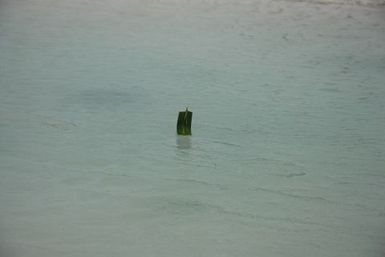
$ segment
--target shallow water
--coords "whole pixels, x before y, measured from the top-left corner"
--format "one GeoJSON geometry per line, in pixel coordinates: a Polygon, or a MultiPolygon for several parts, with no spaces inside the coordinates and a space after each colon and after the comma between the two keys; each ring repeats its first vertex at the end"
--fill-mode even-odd
{"type": "Polygon", "coordinates": [[[0,256],[279,256],[383,256],[385,235],[385,133],[385,44],[385,8],[348,5],[325,5],[302,2],[248,1],[96,1],[69,1],[24,0],[0,2],[0,256]],[[180,137],[175,134],[177,116],[187,105],[194,114],[191,137],[180,137]]]}

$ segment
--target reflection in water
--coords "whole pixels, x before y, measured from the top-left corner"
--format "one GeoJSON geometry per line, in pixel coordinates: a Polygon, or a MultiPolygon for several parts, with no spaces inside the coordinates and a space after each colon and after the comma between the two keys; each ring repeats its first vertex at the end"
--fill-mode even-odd
{"type": "Polygon", "coordinates": [[[191,147],[191,136],[182,136],[178,135],[176,138],[176,143],[177,149],[183,150],[184,149],[190,149],[191,147]]]}

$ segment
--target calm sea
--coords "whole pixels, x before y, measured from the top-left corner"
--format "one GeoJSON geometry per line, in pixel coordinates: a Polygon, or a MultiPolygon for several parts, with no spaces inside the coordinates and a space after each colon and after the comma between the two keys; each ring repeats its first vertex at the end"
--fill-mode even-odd
{"type": "Polygon", "coordinates": [[[232,0],[172,1],[74,0],[64,1],[30,0],[0,1],[0,257],[99,257],[245,256],[384,257],[385,222],[385,8],[380,6],[327,4],[287,1],[238,1],[232,0]],[[194,112],[191,137],[176,136],[176,115],[187,107],[194,112]]]}

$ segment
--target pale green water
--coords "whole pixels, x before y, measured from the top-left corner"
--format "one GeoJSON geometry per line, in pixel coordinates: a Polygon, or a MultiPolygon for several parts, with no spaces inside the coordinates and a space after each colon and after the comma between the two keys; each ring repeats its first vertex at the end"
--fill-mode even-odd
{"type": "Polygon", "coordinates": [[[208,1],[194,3],[186,1],[66,1],[25,0],[0,2],[0,256],[6,256],[268,256],[383,256],[385,235],[385,117],[385,21],[384,8],[343,5],[322,5],[296,2],[208,1]],[[192,137],[175,136],[177,113],[187,107],[194,112],[192,137]]]}

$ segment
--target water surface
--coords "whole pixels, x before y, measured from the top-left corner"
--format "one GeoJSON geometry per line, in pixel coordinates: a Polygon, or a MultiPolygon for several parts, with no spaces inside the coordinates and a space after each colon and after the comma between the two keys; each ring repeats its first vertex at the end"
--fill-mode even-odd
{"type": "Polygon", "coordinates": [[[385,19],[383,7],[272,1],[79,1],[1,1],[0,10],[0,250],[1,256],[83,256],[323,256],[383,256],[385,223],[385,160],[385,87],[385,19]],[[175,133],[177,114],[187,106],[194,112],[192,137],[178,137],[175,133]]]}

